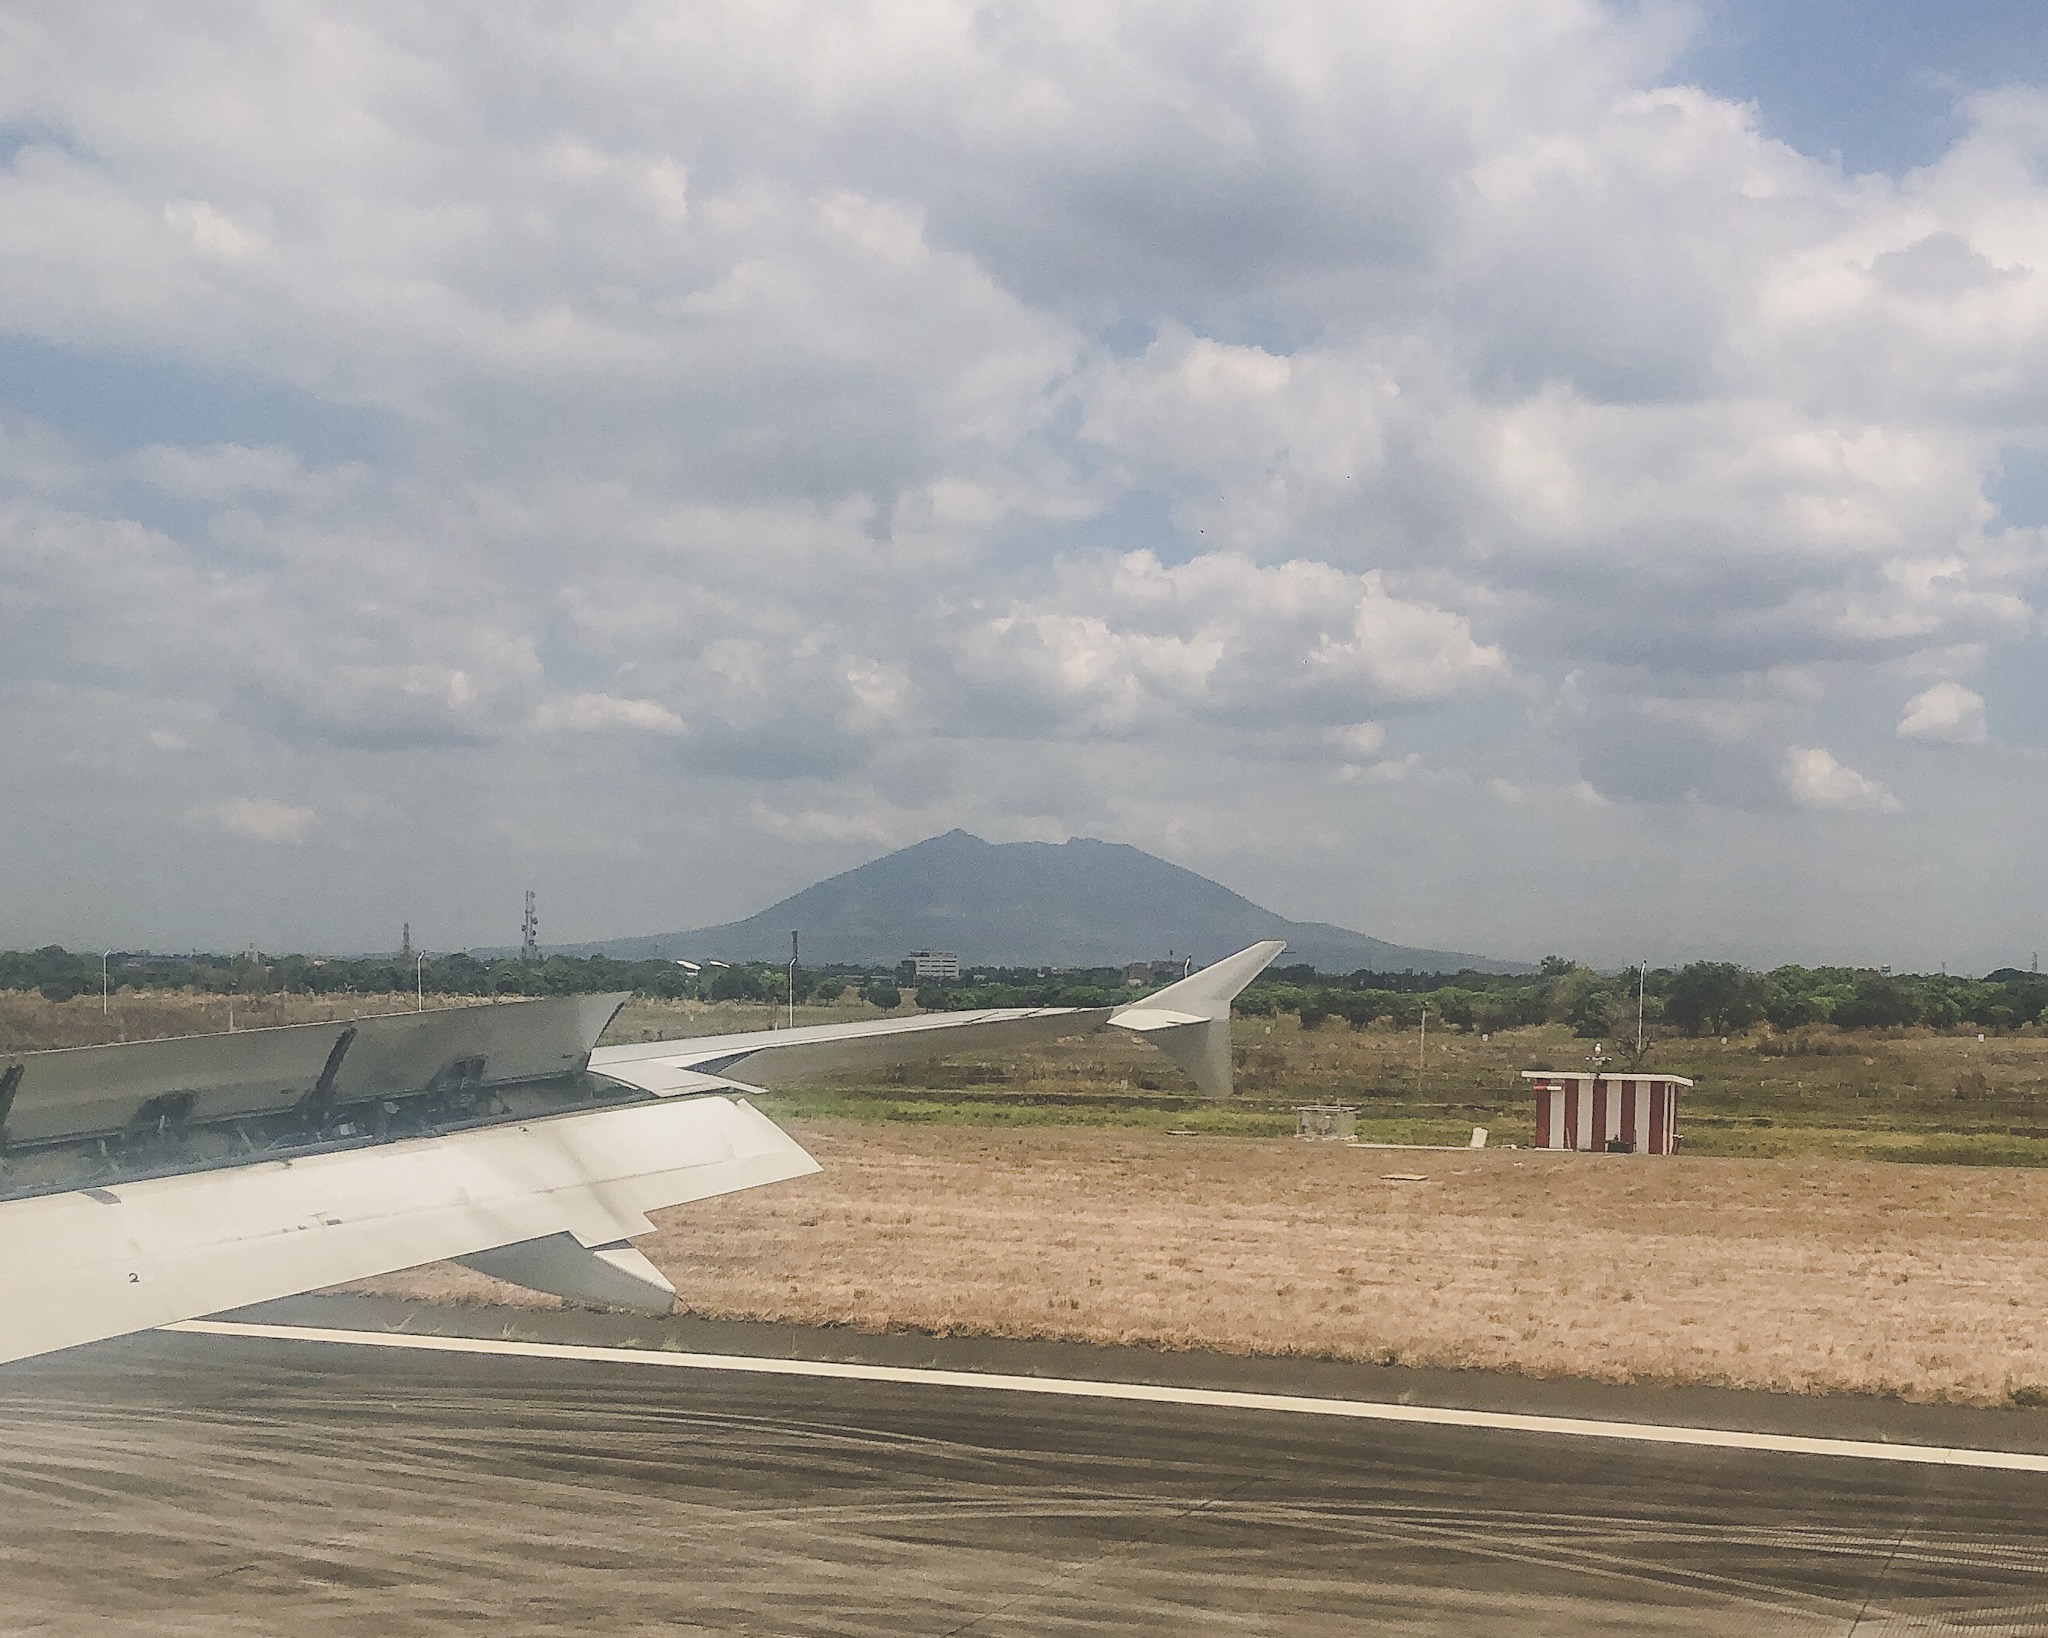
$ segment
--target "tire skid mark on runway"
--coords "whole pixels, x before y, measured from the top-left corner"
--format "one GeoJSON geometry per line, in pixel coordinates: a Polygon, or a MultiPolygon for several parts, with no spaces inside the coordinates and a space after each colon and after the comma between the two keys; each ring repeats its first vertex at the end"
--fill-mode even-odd
{"type": "MultiPolygon", "coordinates": [[[[1774,1552],[1791,1545],[1791,1531],[1726,1527],[1709,1530],[1660,1527],[1657,1521],[1622,1516],[1586,1515],[1565,1519],[1553,1512],[1438,1513],[1400,1506],[1331,1508],[1286,1504],[1243,1522],[1299,1527],[1317,1517],[1333,1528],[1348,1520],[1355,1527],[1368,1523],[1386,1535],[1402,1535],[1418,1545],[1452,1545],[1462,1552],[1549,1570],[1609,1576],[1626,1584],[1652,1581],[1710,1592],[1772,1608],[1809,1605],[1816,1610],[1845,1610],[1855,1597],[1813,1593],[1791,1596],[1782,1588],[1724,1572],[1689,1569],[1673,1550],[1700,1546],[1724,1552],[1733,1545],[1774,1552]]],[[[1800,1551],[1860,1560],[1884,1559],[1894,1549],[1894,1538],[1842,1531],[1798,1531],[1800,1551]]],[[[1987,1555],[1973,1568],[2015,1568],[2004,1560],[2021,1555],[1987,1555]]],[[[1931,1560],[1945,1569],[1956,1569],[1959,1555],[1931,1560]]],[[[2034,1567],[2030,1556],[2019,1568],[2034,1567]]]]}
{"type": "MultiPolygon", "coordinates": [[[[1259,1476],[1248,1476],[1223,1497],[1196,1496],[1162,1508],[1155,1504],[1149,1526],[1120,1542],[1111,1542],[1085,1557],[1058,1563],[1035,1585],[1018,1589],[1000,1605],[975,1615],[943,1633],[940,1638],[960,1638],[1054,1594],[1069,1592],[1080,1579],[1134,1558],[1143,1549],[1157,1546],[1164,1527],[1184,1523],[1200,1515],[1218,1515],[1228,1510],[1233,1499],[1260,1484],[1259,1476]]],[[[1126,1499],[1118,1516],[1128,1520],[1135,1515],[1126,1499]]],[[[1070,1520],[1074,1515],[1070,1509],[1060,1516],[1070,1520]]]]}
{"type": "Polygon", "coordinates": [[[1606,1579],[1618,1586],[1656,1585],[1712,1594],[1732,1605],[1779,1611],[1795,1609],[1816,1615],[1846,1610],[1847,1600],[1822,1593],[1798,1592],[1718,1571],[1692,1570],[1661,1557],[1627,1552],[1628,1541],[1593,1547],[1583,1540],[1560,1544],[1553,1534],[1532,1537],[1519,1545],[1446,1530],[1396,1527],[1389,1535],[1405,1534],[1417,1546],[1453,1542],[1463,1554],[1544,1570],[1606,1579]]]}
{"type": "Polygon", "coordinates": [[[195,1319],[161,1327],[171,1333],[427,1352],[825,1379],[1318,1416],[1395,1423],[1906,1464],[2048,1474],[2048,1454],[1752,1432],[1681,1425],[1642,1423],[1072,1378],[1028,1377],[996,1373],[414,1334],[386,1333],[195,1319]]]}

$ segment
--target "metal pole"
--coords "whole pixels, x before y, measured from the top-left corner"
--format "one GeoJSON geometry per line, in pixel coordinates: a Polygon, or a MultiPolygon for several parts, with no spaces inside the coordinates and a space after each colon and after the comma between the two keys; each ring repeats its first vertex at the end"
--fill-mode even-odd
{"type": "Polygon", "coordinates": [[[1636,1068],[1641,1068],[1644,1049],[1644,997],[1646,982],[1646,962],[1639,964],[1638,1023],[1636,1050],[1636,1068]]]}
{"type": "Polygon", "coordinates": [[[1418,1056],[1418,1071],[1417,1092],[1418,1100],[1422,1095],[1426,1080],[1426,1052],[1427,1002],[1420,1008],[1420,1038],[1418,1056]]]}
{"type": "Polygon", "coordinates": [[[111,952],[104,952],[102,959],[102,987],[103,1017],[108,1015],[108,960],[111,952]]]}
{"type": "Polygon", "coordinates": [[[796,970],[798,963],[798,932],[793,929],[791,933],[792,949],[792,957],[789,966],[789,988],[788,1019],[789,1027],[794,1028],[796,970]]]}
{"type": "Polygon", "coordinates": [[[423,1012],[423,973],[424,955],[423,952],[417,954],[416,987],[416,1011],[423,1012]]]}

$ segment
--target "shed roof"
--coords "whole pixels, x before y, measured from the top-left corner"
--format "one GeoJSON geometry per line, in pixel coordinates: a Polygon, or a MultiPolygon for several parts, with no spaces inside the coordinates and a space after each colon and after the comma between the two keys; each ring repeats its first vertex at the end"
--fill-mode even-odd
{"type": "Polygon", "coordinates": [[[1613,1081],[1661,1081],[1689,1088],[1695,1083],[1687,1078],[1667,1073],[1649,1071],[1617,1072],[1531,1070],[1520,1072],[1523,1079],[1542,1080],[1573,1078],[1584,1080],[1603,1079],[1613,1081]]]}

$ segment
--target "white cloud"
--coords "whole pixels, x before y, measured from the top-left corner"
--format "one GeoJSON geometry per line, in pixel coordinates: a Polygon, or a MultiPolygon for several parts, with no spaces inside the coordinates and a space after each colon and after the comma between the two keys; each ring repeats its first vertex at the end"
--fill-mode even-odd
{"type": "Polygon", "coordinates": [[[268,798],[234,798],[215,805],[194,808],[187,814],[191,821],[213,825],[232,836],[273,845],[295,845],[306,840],[315,825],[316,813],[312,807],[288,805],[268,798]]]}
{"type": "Polygon", "coordinates": [[[1981,695],[1959,683],[1948,681],[1936,684],[1908,701],[1896,730],[1899,737],[1962,745],[1981,745],[1987,740],[1986,703],[1981,695]]]}
{"type": "Polygon", "coordinates": [[[1352,575],[1324,564],[1293,560],[1269,566],[1237,553],[1208,553],[1171,568],[1147,551],[1112,559],[1069,559],[1052,594],[969,628],[959,647],[959,666],[974,683],[997,696],[1035,703],[1072,731],[1124,733],[1177,717],[1285,724],[1307,720],[1370,735],[1374,725],[1358,720],[1365,709],[1440,702],[1500,687],[1510,675],[1504,653],[1475,639],[1468,619],[1433,605],[1391,594],[1377,571],[1352,575]]]}
{"type": "Polygon", "coordinates": [[[759,799],[749,805],[748,817],[758,830],[778,838],[803,841],[856,842],[879,846],[916,839],[913,834],[893,833],[883,818],[875,814],[811,810],[785,812],[759,799]]]}
{"type": "Polygon", "coordinates": [[[262,247],[260,237],[240,227],[209,203],[193,200],[177,200],[166,204],[163,212],[166,222],[205,254],[226,261],[237,261],[249,256],[262,247]]]}
{"type": "Polygon", "coordinates": [[[330,501],[364,474],[356,465],[309,475],[297,453],[284,447],[225,444],[196,447],[157,444],[138,450],[127,465],[134,476],[168,494],[184,499],[224,502],[252,497],[286,497],[316,504],[330,501]]]}
{"type": "Polygon", "coordinates": [[[563,731],[575,733],[596,733],[623,728],[670,735],[686,735],[689,729],[682,718],[653,700],[619,698],[599,693],[583,693],[543,703],[534,713],[534,726],[542,731],[563,731]]]}
{"type": "Polygon", "coordinates": [[[1325,729],[1324,738],[1342,752],[1354,756],[1368,756],[1378,751],[1384,744],[1386,737],[1384,724],[1368,721],[1325,729]]]}
{"type": "MultiPolygon", "coordinates": [[[[0,171],[0,305],[9,335],[103,416],[0,390],[0,715],[78,773],[61,802],[177,816],[282,764],[385,865],[410,856],[422,790],[514,828],[528,863],[660,851],[676,812],[744,813],[775,871],[737,847],[705,880],[783,884],[925,822],[1272,839],[1267,804],[1293,778],[1287,850],[1418,858],[1481,825],[1474,791],[1577,792],[1578,803],[1523,803],[1507,850],[1604,846],[1603,865],[1655,860],[1674,812],[1751,852],[1788,804],[1926,810],[1970,770],[1899,767],[1891,791],[1809,746],[1982,739],[1989,702],[1943,677],[2014,675],[1990,657],[2036,632],[2048,533],[2008,521],[1991,486],[2048,421],[2048,98],[2022,87],[1970,100],[1949,153],[1907,178],[1855,177],[1767,137],[1754,109],[1671,83],[1680,13],[1582,0],[1230,4],[1200,14],[1091,4],[993,13],[962,0],[858,11],[616,1],[533,17],[311,0],[282,12],[230,0],[196,30],[142,6],[43,8],[32,69],[0,70],[0,119],[25,140],[0,171]],[[152,723],[192,747],[131,787],[152,723]],[[1192,793],[1168,814],[1128,790],[1141,762],[1151,786],[1192,793]],[[637,798],[600,824],[586,810],[594,783],[637,798]],[[1897,678],[1928,688],[1893,719],[1897,678]]],[[[2001,859],[2012,796],[1977,786],[1954,869],[2001,859]]],[[[274,900],[349,916],[359,896],[319,878],[274,900]]],[[[1501,899],[1436,887],[1428,914],[1498,916],[1501,899]]],[[[497,862],[451,863],[448,893],[495,894],[497,862]]],[[[1706,884],[1673,915],[1714,915],[1729,896],[1706,884]]],[[[1596,928],[1597,898],[1557,889],[1596,928]]]]}
{"type": "Polygon", "coordinates": [[[1798,806],[1815,809],[1866,810],[1897,813],[1901,804],[1879,783],[1842,764],[1826,749],[1793,747],[1785,753],[1782,772],[1786,790],[1798,806]]]}

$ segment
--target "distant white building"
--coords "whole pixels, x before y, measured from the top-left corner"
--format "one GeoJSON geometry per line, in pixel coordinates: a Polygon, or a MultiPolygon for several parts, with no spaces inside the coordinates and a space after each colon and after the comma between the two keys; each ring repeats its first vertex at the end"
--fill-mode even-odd
{"type": "Polygon", "coordinates": [[[960,964],[956,953],[948,951],[914,950],[909,954],[908,961],[914,980],[958,980],[960,976],[960,964]]]}

